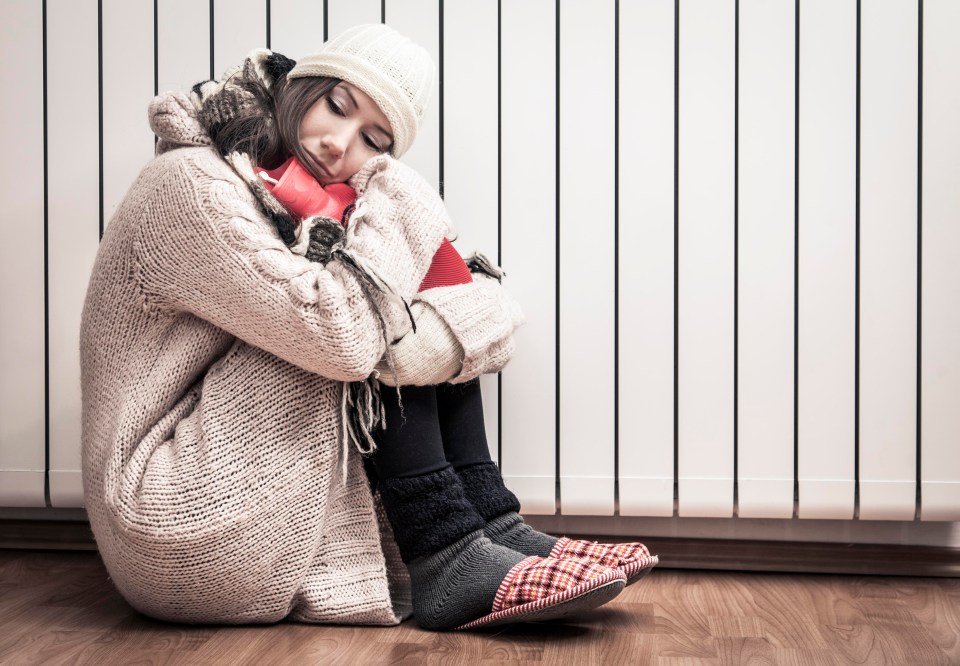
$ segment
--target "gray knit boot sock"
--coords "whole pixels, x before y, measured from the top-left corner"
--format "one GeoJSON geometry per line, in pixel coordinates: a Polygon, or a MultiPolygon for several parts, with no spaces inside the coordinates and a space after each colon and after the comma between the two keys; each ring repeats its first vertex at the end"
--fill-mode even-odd
{"type": "Polygon", "coordinates": [[[538,531],[525,524],[522,517],[517,512],[509,512],[487,522],[483,533],[495,543],[510,548],[526,555],[537,555],[543,557],[547,557],[557,542],[557,538],[538,531]]]}
{"type": "Polygon", "coordinates": [[[466,497],[460,480],[451,467],[440,471],[414,477],[386,479],[380,482],[381,498],[403,560],[410,574],[414,617],[421,627],[432,630],[451,629],[490,613],[497,590],[511,568],[524,559],[525,555],[493,543],[483,535],[484,521],[466,497]]]}
{"type": "Polygon", "coordinates": [[[511,568],[524,559],[525,555],[493,543],[479,529],[435,553],[412,561],[408,565],[411,582],[414,616],[419,626],[429,630],[449,630],[491,613],[497,590],[511,568]]]}
{"type": "Polygon", "coordinates": [[[462,481],[466,496],[486,522],[483,533],[495,543],[527,555],[548,556],[557,541],[556,538],[538,531],[525,524],[518,512],[520,508],[519,500],[503,483],[499,470],[494,462],[471,465],[458,469],[457,473],[462,481]]]}

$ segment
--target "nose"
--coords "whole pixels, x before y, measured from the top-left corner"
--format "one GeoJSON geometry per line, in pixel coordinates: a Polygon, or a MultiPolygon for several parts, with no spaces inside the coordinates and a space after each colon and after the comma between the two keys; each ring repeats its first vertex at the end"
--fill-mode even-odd
{"type": "Polygon", "coordinates": [[[338,159],[343,157],[347,144],[346,133],[343,131],[330,131],[323,137],[322,144],[323,148],[333,157],[338,159]]]}

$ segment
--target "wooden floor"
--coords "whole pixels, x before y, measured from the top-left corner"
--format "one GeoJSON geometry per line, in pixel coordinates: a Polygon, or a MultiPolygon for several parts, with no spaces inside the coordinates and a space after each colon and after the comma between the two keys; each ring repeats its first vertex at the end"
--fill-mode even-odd
{"type": "Polygon", "coordinates": [[[288,623],[258,627],[199,627],[164,624],[138,615],[114,590],[96,553],[0,551],[0,664],[334,664],[488,664],[499,663],[566,664],[887,664],[960,664],[960,579],[875,577],[657,570],[604,607],[564,623],[520,625],[487,633],[433,633],[420,630],[411,622],[388,628],[312,626],[288,623]]]}

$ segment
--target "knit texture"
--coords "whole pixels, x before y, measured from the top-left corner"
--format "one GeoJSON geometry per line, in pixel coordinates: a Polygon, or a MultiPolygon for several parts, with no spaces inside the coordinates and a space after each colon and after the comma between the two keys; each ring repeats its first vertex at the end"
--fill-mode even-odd
{"type": "Polygon", "coordinates": [[[418,295],[419,300],[433,307],[449,327],[463,348],[464,356],[460,372],[449,380],[452,384],[468,381],[482,374],[499,372],[512,357],[515,347],[513,333],[525,320],[517,304],[506,291],[498,280],[481,273],[474,273],[474,281],[468,284],[425,290],[418,295]]]}
{"type": "Polygon", "coordinates": [[[557,542],[556,538],[533,529],[525,523],[519,514],[520,506],[519,500],[504,484],[499,469],[495,463],[489,462],[463,467],[457,470],[466,495],[486,523],[484,530],[485,535],[495,543],[528,555],[547,557],[557,542]]]}
{"type": "Polygon", "coordinates": [[[525,559],[523,555],[493,543],[479,530],[466,535],[437,552],[413,561],[408,565],[411,581],[414,618],[421,627],[432,630],[449,630],[490,613],[496,596],[506,576],[517,564],[525,559]]]}
{"type": "MultiPolygon", "coordinates": [[[[164,115],[152,119],[165,151],[143,170],[107,227],[90,280],[81,323],[81,355],[83,418],[83,473],[86,507],[101,555],[118,590],[144,614],[172,621],[226,623],[272,622],[289,616],[307,621],[357,624],[389,624],[399,622],[405,609],[390,596],[402,574],[395,561],[388,572],[371,496],[357,453],[340,447],[342,382],[366,378],[385,351],[382,330],[363,288],[336,260],[324,266],[291,253],[243,180],[202,138],[192,105],[184,97],[152,106],[164,115]]],[[[357,224],[355,243],[392,283],[407,286],[412,297],[446,228],[435,217],[412,226],[357,224]]]]}
{"type": "Polygon", "coordinates": [[[518,513],[511,511],[488,520],[484,528],[484,534],[495,543],[512,549],[527,555],[534,555],[542,557],[559,557],[553,554],[553,550],[558,542],[557,538],[535,530],[525,523],[518,513]]]}
{"type": "Polygon", "coordinates": [[[487,462],[467,466],[456,469],[463,485],[465,494],[486,522],[509,512],[518,512],[520,508],[519,500],[504,484],[498,466],[492,462],[487,462]]]}
{"type": "Polygon", "coordinates": [[[411,307],[416,324],[416,332],[411,331],[391,346],[392,367],[385,358],[376,366],[380,381],[390,386],[434,386],[445,382],[459,373],[463,357],[462,348],[451,330],[433,308],[420,302],[414,302],[411,307]]]}
{"type": "MultiPolygon", "coordinates": [[[[363,228],[369,228],[385,239],[395,237],[398,228],[429,236],[433,251],[439,248],[445,235],[453,226],[443,201],[436,190],[424,177],[407,165],[387,155],[379,155],[368,160],[356,175],[350,178],[349,183],[358,193],[357,207],[350,218],[347,230],[348,246],[362,256],[378,256],[377,265],[389,266],[394,262],[419,261],[419,257],[412,256],[405,247],[394,245],[382,248],[370,234],[357,234],[363,228]],[[426,230],[442,230],[438,236],[426,230]],[[375,243],[371,249],[366,246],[371,242],[375,243]],[[373,248],[380,253],[373,255],[373,248]]],[[[419,280],[392,284],[404,296],[412,297],[417,292],[433,260],[432,253],[425,265],[418,265],[419,280]]]]}
{"type": "MultiPolygon", "coordinates": [[[[416,172],[386,155],[371,159],[349,181],[360,198],[344,235],[338,225],[323,217],[311,217],[299,224],[279,200],[269,192],[246,155],[232,153],[227,159],[255,196],[264,215],[270,219],[292,251],[325,264],[338,251],[360,259],[368,252],[350,228],[371,223],[389,233],[391,223],[415,225],[420,221],[425,235],[442,223],[448,231],[453,228],[439,194],[416,172]]],[[[457,340],[463,361],[453,375],[436,380],[432,371],[421,377],[407,371],[411,383],[426,385],[448,381],[465,382],[485,373],[497,372],[508,362],[514,350],[513,331],[524,321],[520,308],[501,285],[504,273],[479,252],[465,261],[474,277],[469,284],[427,289],[416,297],[432,305],[457,340]]],[[[264,49],[254,50],[241,67],[231,69],[223,80],[198,83],[190,97],[175,92],[157,97],[151,105],[151,123],[159,137],[158,150],[167,150],[178,145],[204,145],[209,142],[199,121],[224,120],[247,104],[248,93],[236,83],[237,77],[259,81],[268,88],[272,86],[269,63],[278,56],[264,49]]],[[[390,341],[397,341],[413,329],[403,300],[413,287],[409,284],[387,284],[384,289],[364,289],[374,303],[390,341]]],[[[363,261],[362,275],[379,275],[379,262],[363,261]]],[[[401,254],[383,258],[389,262],[409,260],[401,254]]],[[[425,275],[417,288],[424,286],[425,275]]]]}
{"type": "Polygon", "coordinates": [[[460,481],[453,469],[448,467],[440,471],[413,477],[384,479],[380,483],[380,494],[403,561],[408,563],[413,560],[436,552],[469,534],[483,528],[484,522],[464,494],[460,481]]]}
{"type": "Polygon", "coordinates": [[[497,593],[493,606],[493,612],[456,628],[460,630],[487,628],[499,625],[521,622],[541,622],[553,620],[595,608],[613,599],[623,590],[625,583],[625,573],[586,561],[573,559],[562,560],[532,556],[523,560],[508,573],[497,593]]]}

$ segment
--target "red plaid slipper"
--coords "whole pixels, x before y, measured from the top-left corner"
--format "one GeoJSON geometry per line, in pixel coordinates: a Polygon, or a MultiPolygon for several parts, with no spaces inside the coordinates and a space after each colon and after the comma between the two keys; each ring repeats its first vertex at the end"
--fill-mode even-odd
{"type": "Polygon", "coordinates": [[[578,540],[574,540],[564,537],[559,539],[547,557],[560,559],[567,558],[579,558],[621,571],[626,575],[628,585],[637,581],[649,572],[658,562],[658,557],[650,554],[649,550],[642,543],[627,543],[607,544],[578,540]]]}
{"type": "Polygon", "coordinates": [[[499,587],[490,614],[460,626],[457,630],[483,628],[502,624],[550,620],[597,607],[613,599],[625,587],[626,581],[623,572],[581,559],[569,559],[563,560],[530,556],[520,562],[509,571],[499,587]]]}

